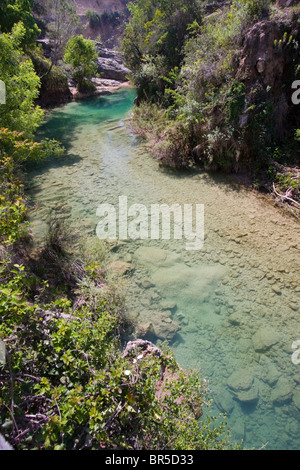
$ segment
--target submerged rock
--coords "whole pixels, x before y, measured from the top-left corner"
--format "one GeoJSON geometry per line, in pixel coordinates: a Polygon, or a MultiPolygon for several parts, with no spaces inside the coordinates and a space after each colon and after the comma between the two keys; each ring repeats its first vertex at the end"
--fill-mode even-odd
{"type": "Polygon", "coordinates": [[[114,262],[108,266],[108,270],[112,272],[114,274],[121,275],[121,276],[129,273],[133,270],[133,266],[129,263],[121,261],[116,261],[114,262]]]}
{"type": "Polygon", "coordinates": [[[224,390],[219,390],[217,394],[213,397],[215,402],[217,406],[222,412],[227,414],[228,415],[231,413],[234,408],[234,402],[232,398],[232,396],[228,391],[224,390]]]}
{"type": "Polygon", "coordinates": [[[242,369],[241,369],[234,372],[233,373],[228,379],[227,383],[230,389],[234,392],[239,393],[242,391],[249,390],[252,385],[254,380],[254,376],[249,371],[242,369]]]}
{"type": "Polygon", "coordinates": [[[239,393],[235,394],[235,398],[240,402],[244,404],[253,404],[257,402],[259,397],[258,394],[258,390],[257,386],[253,386],[255,387],[251,387],[249,390],[245,390],[238,392],[239,393]]]}
{"type": "Polygon", "coordinates": [[[293,401],[296,407],[300,410],[300,389],[298,389],[294,392],[293,397],[293,401]]]}
{"type": "Polygon", "coordinates": [[[153,339],[153,337],[165,341],[163,340],[171,341],[180,330],[180,326],[176,323],[170,318],[170,312],[166,311],[162,312],[157,312],[149,310],[142,313],[141,316],[144,320],[141,324],[137,326],[137,333],[142,337],[146,339],[153,339]]]}
{"type": "Polygon", "coordinates": [[[262,327],[253,335],[252,340],[253,346],[256,352],[262,352],[262,353],[267,351],[273,346],[277,343],[279,342],[280,338],[279,334],[274,330],[272,328],[265,326],[267,327],[262,327]]]}
{"type": "Polygon", "coordinates": [[[292,387],[290,381],[284,378],[280,378],[277,383],[276,387],[272,390],[271,397],[271,399],[274,405],[282,405],[288,402],[292,399],[292,387]]]}
{"type": "Polygon", "coordinates": [[[178,256],[171,253],[166,250],[154,247],[150,247],[144,246],[146,247],[141,247],[137,249],[134,256],[140,264],[147,266],[154,266],[159,267],[171,265],[177,260],[178,256]]]}

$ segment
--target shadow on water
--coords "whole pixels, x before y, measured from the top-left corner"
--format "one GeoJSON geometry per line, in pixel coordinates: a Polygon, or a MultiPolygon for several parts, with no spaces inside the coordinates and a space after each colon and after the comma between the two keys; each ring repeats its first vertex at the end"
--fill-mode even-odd
{"type": "Polygon", "coordinates": [[[160,167],[160,171],[168,176],[168,178],[176,180],[185,182],[191,180],[191,178],[198,178],[200,183],[202,181],[207,185],[209,185],[212,189],[215,187],[222,187],[228,192],[238,192],[243,191],[250,188],[237,182],[233,176],[229,174],[223,173],[219,171],[210,171],[199,168],[195,168],[183,169],[178,170],[165,167],[160,167]]]}

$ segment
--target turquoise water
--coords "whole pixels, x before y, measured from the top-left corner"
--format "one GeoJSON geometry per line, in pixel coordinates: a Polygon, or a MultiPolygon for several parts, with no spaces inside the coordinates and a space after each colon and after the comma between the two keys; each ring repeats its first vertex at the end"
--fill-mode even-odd
{"type": "Polygon", "coordinates": [[[134,89],[128,88],[111,95],[65,105],[50,112],[41,131],[41,136],[55,138],[63,142],[67,150],[65,158],[45,163],[28,171],[28,194],[32,200],[31,220],[37,241],[41,240],[45,232],[48,213],[53,212],[80,231],[87,244],[97,242],[96,229],[99,219],[96,214],[97,208],[104,203],[118,207],[120,195],[128,197],[128,206],[142,203],[149,211],[152,204],[205,205],[205,237],[203,249],[196,251],[186,251],[186,240],[128,240],[113,244],[112,258],[132,265],[134,270],[126,286],[128,312],[139,326],[139,332],[154,328],[156,336],[169,339],[178,361],[184,368],[196,368],[209,382],[213,402],[211,414],[225,413],[234,440],[243,440],[245,447],[275,449],[300,449],[300,366],[292,362],[293,342],[300,339],[299,315],[300,309],[299,264],[299,224],[293,219],[284,215],[264,197],[237,185],[228,177],[200,172],[179,175],[161,170],[147,150],[146,146],[132,135],[127,119],[135,96],[134,89]]]}

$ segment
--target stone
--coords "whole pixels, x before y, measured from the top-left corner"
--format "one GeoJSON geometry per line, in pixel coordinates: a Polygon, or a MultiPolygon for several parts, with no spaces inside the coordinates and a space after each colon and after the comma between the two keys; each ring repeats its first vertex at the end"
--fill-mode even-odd
{"type": "Polygon", "coordinates": [[[232,398],[232,396],[228,391],[224,390],[223,390],[218,393],[218,394],[214,396],[214,400],[217,406],[222,412],[227,414],[228,415],[231,413],[234,407],[234,402],[232,398]]]}
{"type": "Polygon", "coordinates": [[[291,434],[294,436],[298,436],[299,431],[299,427],[297,421],[294,419],[290,419],[288,423],[287,423],[285,427],[285,431],[289,434],[291,434]]]}
{"type": "Polygon", "coordinates": [[[98,63],[98,72],[102,78],[106,79],[110,79],[122,82],[128,81],[128,75],[130,71],[121,61],[119,57],[115,56],[111,57],[98,57],[97,61],[98,63]]]}
{"type": "Polygon", "coordinates": [[[134,256],[142,265],[154,266],[159,267],[171,265],[178,259],[178,255],[174,254],[162,249],[154,247],[149,247],[145,246],[137,249],[134,256]]]}
{"type": "Polygon", "coordinates": [[[274,405],[282,405],[288,402],[292,399],[292,387],[290,383],[287,379],[281,377],[278,381],[275,388],[272,390],[271,395],[271,401],[272,401],[274,405]]]}
{"type": "Polygon", "coordinates": [[[262,327],[257,330],[257,332],[253,335],[252,340],[253,346],[256,352],[260,352],[263,353],[267,351],[273,346],[277,343],[279,342],[280,338],[279,334],[276,331],[269,327],[262,327]]]}
{"type": "Polygon", "coordinates": [[[12,446],[5,440],[1,434],[0,435],[0,450],[2,451],[4,450],[9,451],[14,450],[12,446]]]}
{"type": "MultiPolygon", "coordinates": [[[[146,310],[141,313],[140,317],[143,318],[143,326],[142,331],[145,331],[145,325],[149,329],[145,332],[146,336],[153,335],[157,338],[163,341],[171,341],[180,330],[182,328],[169,317],[171,312],[167,311],[159,312],[151,310],[146,310]]],[[[140,324],[137,329],[141,328],[140,324]]]]}
{"type": "Polygon", "coordinates": [[[279,372],[274,365],[271,365],[268,370],[266,375],[265,380],[270,386],[274,386],[275,384],[278,380],[280,376],[280,374],[279,372]]]}
{"type": "Polygon", "coordinates": [[[235,394],[235,398],[240,402],[244,404],[253,404],[257,402],[259,397],[258,396],[258,389],[255,385],[254,387],[252,387],[248,390],[243,390],[235,394]]]}
{"type": "Polygon", "coordinates": [[[230,389],[237,393],[250,389],[252,385],[254,380],[254,376],[249,371],[242,369],[236,371],[228,378],[227,383],[230,389]]]}
{"type": "Polygon", "coordinates": [[[293,401],[296,407],[300,410],[300,390],[299,388],[295,391],[294,392],[293,397],[293,401]]]}
{"type": "Polygon", "coordinates": [[[129,273],[133,271],[133,266],[129,263],[121,261],[115,261],[108,266],[108,270],[112,272],[114,274],[120,275],[122,276],[129,273]]]}
{"type": "Polygon", "coordinates": [[[290,309],[291,309],[296,312],[296,310],[297,312],[299,308],[297,304],[295,303],[290,302],[288,305],[289,305],[290,309]]]}
{"type": "Polygon", "coordinates": [[[241,323],[241,319],[239,315],[240,314],[234,313],[230,315],[228,319],[229,323],[234,326],[239,326],[241,323]]]}
{"type": "Polygon", "coordinates": [[[142,279],[140,283],[141,287],[143,287],[145,289],[149,289],[153,287],[155,287],[155,286],[149,279],[145,278],[143,279],[142,279]]]}
{"type": "Polygon", "coordinates": [[[171,300],[162,300],[160,303],[160,308],[163,310],[168,310],[172,311],[172,312],[176,310],[177,306],[175,302],[171,300]]]}
{"type": "Polygon", "coordinates": [[[173,322],[166,313],[161,312],[155,316],[155,320],[153,322],[153,326],[154,332],[158,339],[171,341],[178,332],[180,330],[180,326],[173,322]]]}
{"type": "Polygon", "coordinates": [[[232,431],[234,435],[234,439],[238,442],[243,441],[245,438],[245,425],[243,421],[239,420],[237,420],[232,429],[232,431]]]}
{"type": "Polygon", "coordinates": [[[281,291],[279,287],[280,286],[277,286],[276,284],[272,286],[272,287],[273,293],[274,291],[277,295],[281,295],[281,291]]]}
{"type": "Polygon", "coordinates": [[[153,327],[153,324],[150,322],[146,322],[148,323],[139,324],[137,327],[137,336],[142,339],[147,339],[150,341],[154,339],[155,335],[153,327]]]}

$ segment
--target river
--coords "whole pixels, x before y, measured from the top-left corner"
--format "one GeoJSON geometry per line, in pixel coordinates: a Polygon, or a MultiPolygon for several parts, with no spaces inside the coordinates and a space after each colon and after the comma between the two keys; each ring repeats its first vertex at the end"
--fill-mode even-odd
{"type": "Polygon", "coordinates": [[[41,137],[57,138],[67,149],[65,158],[46,162],[30,169],[27,176],[27,192],[33,207],[30,216],[37,242],[44,236],[48,214],[53,212],[79,230],[86,243],[97,243],[96,229],[100,219],[97,209],[105,203],[118,209],[121,196],[129,208],[136,203],[149,210],[154,204],[182,207],[204,207],[204,241],[202,249],[187,250],[187,239],[162,239],[154,240],[150,238],[121,240],[112,251],[113,259],[132,264],[134,268],[126,289],[128,311],[133,320],[144,328],[150,328],[150,324],[158,325],[162,336],[172,337],[170,344],[178,362],[184,368],[194,368],[209,381],[212,404],[210,412],[214,415],[224,413],[234,441],[242,440],[245,448],[300,449],[300,366],[295,359],[292,344],[300,339],[299,235],[300,227],[296,220],[284,214],[264,196],[237,184],[228,176],[197,171],[178,175],[161,169],[149,153],[144,143],[132,135],[127,119],[135,96],[134,89],[127,88],[112,94],[81,102],[73,102],[52,110],[47,116],[40,130],[41,137]]]}

